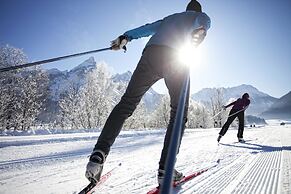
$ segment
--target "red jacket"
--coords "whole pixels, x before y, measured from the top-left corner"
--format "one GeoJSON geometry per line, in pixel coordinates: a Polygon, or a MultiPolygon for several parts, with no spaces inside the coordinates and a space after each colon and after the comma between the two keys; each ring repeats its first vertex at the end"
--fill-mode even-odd
{"type": "Polygon", "coordinates": [[[236,110],[240,110],[244,109],[250,104],[250,100],[245,98],[238,98],[237,100],[231,103],[224,107],[228,108],[228,107],[233,105],[232,109],[236,110]]]}

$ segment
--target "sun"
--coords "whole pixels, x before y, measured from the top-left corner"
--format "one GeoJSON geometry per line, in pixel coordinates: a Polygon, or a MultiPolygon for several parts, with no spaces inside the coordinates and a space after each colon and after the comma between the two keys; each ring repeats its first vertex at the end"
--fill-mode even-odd
{"type": "Polygon", "coordinates": [[[202,51],[200,47],[196,47],[190,44],[185,44],[179,49],[178,54],[178,60],[182,63],[190,67],[191,68],[196,68],[200,65],[202,56],[202,51]]]}

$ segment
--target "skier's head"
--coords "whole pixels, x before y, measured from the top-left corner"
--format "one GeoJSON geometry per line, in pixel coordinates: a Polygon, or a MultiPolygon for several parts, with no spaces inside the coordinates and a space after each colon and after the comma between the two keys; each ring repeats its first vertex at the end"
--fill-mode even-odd
{"type": "Polygon", "coordinates": [[[243,99],[249,99],[249,94],[248,93],[244,93],[242,96],[243,99]]]}
{"type": "Polygon", "coordinates": [[[186,11],[190,10],[188,11],[192,10],[190,11],[202,12],[202,8],[200,3],[199,2],[195,0],[190,0],[192,1],[188,3],[186,10],[186,11]]]}

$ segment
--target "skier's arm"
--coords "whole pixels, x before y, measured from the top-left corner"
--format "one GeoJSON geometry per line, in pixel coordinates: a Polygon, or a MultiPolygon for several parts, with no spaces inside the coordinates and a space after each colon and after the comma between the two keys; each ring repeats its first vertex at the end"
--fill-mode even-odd
{"type": "Polygon", "coordinates": [[[156,32],[160,25],[162,21],[163,20],[158,20],[158,21],[148,24],[144,25],[134,29],[128,31],[123,34],[123,35],[127,37],[128,41],[132,41],[131,40],[140,38],[150,36],[156,33],[156,32]]]}
{"type": "Polygon", "coordinates": [[[160,25],[162,20],[159,20],[153,23],[149,24],[147,24],[142,26],[126,32],[122,35],[115,39],[116,40],[111,41],[111,48],[114,50],[118,50],[122,48],[126,51],[126,44],[130,41],[134,39],[136,39],[149,36],[155,34],[157,30],[160,25]]]}
{"type": "Polygon", "coordinates": [[[192,29],[192,43],[197,46],[203,41],[206,36],[207,32],[207,31],[210,27],[211,20],[210,19],[205,13],[200,13],[194,21],[192,29]]]}
{"type": "Polygon", "coordinates": [[[233,102],[223,107],[227,108],[235,104],[236,101],[233,102]]]}

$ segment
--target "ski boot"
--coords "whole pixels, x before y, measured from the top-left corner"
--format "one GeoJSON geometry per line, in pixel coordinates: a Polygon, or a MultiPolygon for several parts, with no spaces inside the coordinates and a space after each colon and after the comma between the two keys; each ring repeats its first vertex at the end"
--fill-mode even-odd
{"type": "Polygon", "coordinates": [[[238,138],[238,141],[241,143],[245,143],[245,140],[242,138],[238,138]]]}
{"type": "MultiPolygon", "coordinates": [[[[178,181],[182,179],[183,177],[184,179],[184,177],[183,173],[179,172],[175,169],[174,168],[173,177],[173,181],[178,181]]],[[[158,180],[158,184],[160,185],[164,182],[163,181],[165,174],[165,170],[161,169],[159,169],[158,172],[158,178],[157,176],[158,180]]]]}
{"type": "Polygon", "coordinates": [[[103,169],[103,167],[106,157],[105,153],[100,150],[96,150],[95,152],[94,150],[90,157],[89,161],[86,168],[86,172],[85,175],[90,182],[97,183],[100,179],[101,174],[103,169]]]}

